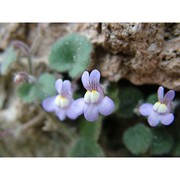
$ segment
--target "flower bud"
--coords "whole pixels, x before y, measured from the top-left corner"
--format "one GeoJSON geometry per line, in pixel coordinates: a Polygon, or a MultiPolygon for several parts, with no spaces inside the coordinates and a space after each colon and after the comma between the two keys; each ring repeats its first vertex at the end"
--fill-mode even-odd
{"type": "Polygon", "coordinates": [[[36,78],[35,77],[30,75],[25,72],[19,72],[16,74],[15,75],[13,78],[13,81],[17,84],[28,83],[32,84],[30,83],[35,83],[36,82],[36,78]]]}

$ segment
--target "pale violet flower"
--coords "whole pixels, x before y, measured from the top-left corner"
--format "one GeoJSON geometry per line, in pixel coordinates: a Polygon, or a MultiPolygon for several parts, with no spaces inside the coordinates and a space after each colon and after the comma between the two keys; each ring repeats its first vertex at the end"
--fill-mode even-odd
{"type": "Polygon", "coordinates": [[[100,73],[98,70],[94,70],[89,74],[86,70],[83,74],[81,79],[84,87],[87,90],[84,96],[84,98],[80,98],[74,101],[71,107],[76,115],[80,115],[84,113],[84,117],[89,121],[94,121],[98,119],[98,117],[99,113],[106,116],[112,113],[114,109],[114,103],[108,96],[104,96],[104,92],[102,87],[100,84],[100,73]]]}
{"type": "Polygon", "coordinates": [[[73,101],[74,101],[72,97],[72,91],[71,84],[69,80],[62,81],[62,79],[58,79],[55,83],[55,87],[57,92],[58,92],[58,95],[51,97],[46,98],[42,103],[43,108],[48,112],[55,112],[56,116],[62,121],[66,118],[66,116],[71,119],[74,119],[78,116],[75,116],[74,112],[72,112],[70,107],[71,107],[73,101]]]}
{"type": "Polygon", "coordinates": [[[161,85],[158,89],[157,93],[158,97],[158,103],[157,101],[154,105],[149,103],[142,104],[139,109],[140,114],[144,116],[148,116],[148,123],[152,126],[157,126],[159,123],[160,122],[165,125],[168,125],[172,123],[174,119],[174,116],[172,112],[172,101],[175,95],[175,93],[173,90],[169,90],[164,97],[164,89],[161,85]]]}

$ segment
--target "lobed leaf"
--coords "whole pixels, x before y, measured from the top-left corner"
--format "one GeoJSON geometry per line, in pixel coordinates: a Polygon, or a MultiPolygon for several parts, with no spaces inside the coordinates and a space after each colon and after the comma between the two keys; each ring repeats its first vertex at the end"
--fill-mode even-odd
{"type": "Polygon", "coordinates": [[[19,96],[23,101],[23,102],[27,103],[31,103],[36,101],[37,97],[37,96],[36,92],[39,90],[37,90],[35,85],[33,84],[32,84],[25,83],[21,85],[18,89],[17,93],[19,96]]]}
{"type": "Polygon", "coordinates": [[[150,154],[153,155],[163,155],[168,154],[171,150],[173,146],[174,142],[173,138],[171,134],[166,131],[168,130],[162,129],[153,129],[153,138],[152,143],[150,147],[150,154]]]}
{"type": "Polygon", "coordinates": [[[36,83],[32,84],[29,84],[25,83],[20,86],[17,93],[22,98],[23,102],[27,103],[31,103],[37,101],[41,101],[46,98],[52,96],[56,94],[55,85],[55,77],[52,75],[48,73],[45,73],[41,75],[36,83]]]}
{"type": "Polygon", "coordinates": [[[104,157],[104,153],[102,149],[99,144],[97,144],[94,140],[87,138],[82,137],[78,139],[75,145],[72,149],[70,153],[70,156],[73,157],[104,157]]]}
{"type": "Polygon", "coordinates": [[[124,133],[123,136],[123,141],[125,145],[130,152],[135,155],[139,155],[143,154],[147,152],[151,144],[153,139],[153,135],[150,129],[146,126],[140,123],[141,124],[138,124],[133,127],[128,128],[124,133]]]}
{"type": "Polygon", "coordinates": [[[40,100],[42,100],[48,97],[52,96],[56,94],[55,86],[55,82],[56,80],[54,76],[48,73],[45,73],[40,76],[36,85],[38,87],[36,87],[38,91],[37,92],[37,96],[38,96],[40,100]]]}
{"type": "Polygon", "coordinates": [[[76,33],[72,33],[58,40],[53,44],[49,58],[49,64],[51,68],[57,71],[61,72],[65,72],[67,71],[72,78],[73,78],[77,76],[85,70],[88,66],[89,65],[90,55],[92,51],[92,46],[91,44],[86,37],[76,33]]]}

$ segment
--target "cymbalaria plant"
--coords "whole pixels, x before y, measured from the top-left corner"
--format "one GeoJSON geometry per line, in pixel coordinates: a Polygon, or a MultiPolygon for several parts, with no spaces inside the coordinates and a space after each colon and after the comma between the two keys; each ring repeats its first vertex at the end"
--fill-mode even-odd
{"type": "Polygon", "coordinates": [[[174,116],[172,112],[172,100],[173,100],[175,96],[175,92],[173,90],[169,90],[164,97],[164,89],[161,85],[158,89],[157,93],[158,99],[158,103],[157,101],[154,105],[149,103],[145,103],[140,106],[139,111],[141,115],[149,117],[148,118],[148,122],[150,125],[151,126],[157,126],[159,123],[160,122],[164,125],[168,125],[172,123],[174,120],[174,116]]]}
{"type": "MultiPolygon", "coordinates": [[[[180,156],[180,123],[178,123],[180,105],[178,89],[176,86],[176,99],[174,100],[175,94],[175,90],[169,90],[165,95],[164,87],[160,86],[156,92],[150,92],[154,87],[156,82],[152,82],[150,86],[150,90],[146,90],[146,85],[138,86],[130,83],[126,80],[116,81],[116,77],[117,73],[115,72],[111,83],[104,79],[104,84],[100,84],[101,73],[98,69],[105,69],[102,67],[98,67],[90,72],[86,70],[93,66],[94,60],[99,57],[103,51],[101,47],[97,52],[92,43],[92,39],[81,34],[75,33],[67,34],[63,37],[58,38],[50,48],[49,57],[38,57],[42,54],[46,55],[40,46],[44,37],[48,37],[50,31],[54,29],[54,25],[50,24],[41,24],[38,28],[34,40],[28,41],[32,44],[27,44],[17,39],[12,40],[5,50],[0,53],[0,109],[2,116],[3,123],[0,127],[0,137],[10,136],[14,136],[18,137],[23,131],[34,126],[33,132],[38,131],[38,136],[45,133],[39,133],[38,128],[48,131],[47,141],[52,140],[49,144],[55,143],[55,153],[51,155],[62,155],[77,157],[101,157],[106,156],[106,152],[103,147],[117,150],[119,143],[123,143],[118,152],[122,155],[121,151],[136,156],[180,156]],[[6,129],[5,121],[10,122],[12,117],[7,115],[17,111],[18,120],[16,128],[6,129]],[[14,98],[14,87],[8,81],[11,74],[14,75],[12,79],[17,90],[17,94],[20,98],[14,98]],[[25,107],[29,112],[28,116],[24,118],[24,112],[19,113],[20,108],[24,107],[24,103],[29,104],[25,107]],[[142,117],[138,117],[139,114],[146,117],[144,123],[138,123],[142,117]],[[70,123],[62,122],[66,119],[78,120],[70,123]],[[108,95],[105,94],[106,87],[109,87],[108,95]],[[13,94],[9,100],[8,93],[13,94]],[[175,119],[175,117],[177,122],[170,126],[175,119]],[[112,113],[114,114],[109,117],[105,117],[112,113]],[[7,89],[12,87],[12,92],[7,89]],[[49,61],[42,61],[44,58],[49,61]],[[15,100],[15,104],[10,103],[15,100]],[[84,91],[80,88],[85,87],[84,91]],[[74,92],[76,88],[78,92],[74,92]],[[48,114],[52,112],[52,116],[48,114]],[[71,128],[67,128],[70,124],[71,128]],[[140,104],[143,100],[145,102],[140,104]],[[53,120],[56,118],[57,122],[53,120]],[[68,78],[72,80],[72,82],[68,78]]],[[[2,150],[0,153],[6,152],[2,156],[7,155],[6,151],[2,150]]],[[[37,155],[39,155],[39,149],[37,149],[37,155]]]]}
{"type": "Polygon", "coordinates": [[[84,98],[80,98],[76,100],[73,102],[71,107],[75,114],[78,115],[84,114],[85,119],[89,121],[94,121],[98,119],[98,115],[99,113],[106,116],[112,113],[114,109],[114,103],[108,96],[104,96],[104,91],[99,81],[100,81],[100,73],[99,71],[95,69],[89,74],[86,70],[83,74],[81,79],[84,87],[87,90],[84,96],[84,98]]]}

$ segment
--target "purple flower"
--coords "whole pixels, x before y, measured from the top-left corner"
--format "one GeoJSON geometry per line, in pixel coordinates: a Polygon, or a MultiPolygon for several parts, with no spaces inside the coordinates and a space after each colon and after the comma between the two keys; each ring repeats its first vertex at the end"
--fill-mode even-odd
{"type": "Polygon", "coordinates": [[[72,91],[71,84],[69,80],[61,81],[63,80],[59,79],[55,82],[55,87],[58,93],[58,95],[51,97],[46,98],[42,103],[43,108],[48,112],[55,112],[56,116],[62,121],[66,118],[66,116],[71,119],[75,119],[77,116],[72,112],[70,107],[71,107],[73,101],[74,101],[72,97],[72,91]]]}
{"type": "Polygon", "coordinates": [[[84,96],[84,98],[77,99],[77,100],[73,102],[72,106],[73,110],[76,115],[80,115],[84,113],[85,118],[89,121],[94,121],[98,119],[98,117],[99,113],[103,115],[107,115],[111,114],[114,109],[114,103],[109,97],[105,96],[104,97],[104,93],[103,89],[100,84],[100,73],[98,70],[94,70],[89,74],[86,70],[83,74],[81,79],[84,87],[87,90],[84,96]]]}
{"type": "Polygon", "coordinates": [[[175,93],[173,90],[169,90],[164,97],[164,89],[161,85],[158,89],[157,93],[158,95],[158,102],[157,102],[153,105],[149,103],[142,104],[139,109],[141,115],[142,114],[144,116],[148,116],[148,123],[152,126],[157,126],[159,122],[160,122],[165,125],[168,125],[172,123],[174,119],[174,115],[171,113],[172,109],[172,101],[175,95],[175,93]]]}

